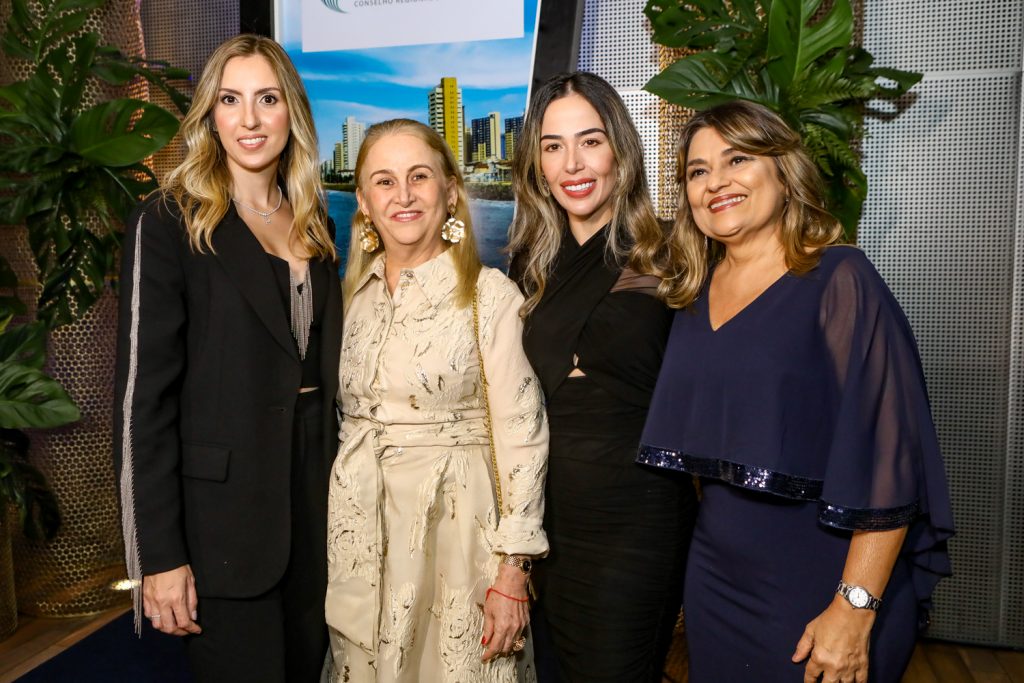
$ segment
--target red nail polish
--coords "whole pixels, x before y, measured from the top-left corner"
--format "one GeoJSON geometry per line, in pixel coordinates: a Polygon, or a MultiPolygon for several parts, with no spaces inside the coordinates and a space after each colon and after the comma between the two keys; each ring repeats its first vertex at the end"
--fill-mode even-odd
{"type": "Polygon", "coordinates": [[[488,644],[487,643],[487,639],[486,636],[483,636],[481,640],[481,644],[484,645],[488,644]]]}

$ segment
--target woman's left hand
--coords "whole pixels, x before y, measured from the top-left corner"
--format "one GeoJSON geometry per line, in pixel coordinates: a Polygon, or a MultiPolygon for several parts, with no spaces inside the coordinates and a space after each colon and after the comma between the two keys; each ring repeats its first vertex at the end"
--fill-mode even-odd
{"type": "Polygon", "coordinates": [[[515,643],[522,635],[529,622],[529,608],[527,588],[528,577],[517,567],[501,564],[498,575],[484,604],[484,620],[481,644],[486,648],[482,656],[482,661],[489,661],[495,656],[511,654],[515,643]]]}
{"type": "Polygon", "coordinates": [[[805,670],[804,683],[817,683],[820,675],[822,683],[866,683],[868,679],[868,653],[871,629],[875,619],[875,612],[867,609],[855,609],[843,598],[837,595],[827,609],[807,625],[792,657],[794,664],[808,658],[805,670]]]}

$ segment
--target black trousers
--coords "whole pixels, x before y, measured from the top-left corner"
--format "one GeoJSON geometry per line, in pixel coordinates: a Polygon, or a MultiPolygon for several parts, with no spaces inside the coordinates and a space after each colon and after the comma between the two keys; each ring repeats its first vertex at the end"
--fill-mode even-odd
{"type": "Polygon", "coordinates": [[[263,595],[246,599],[200,598],[198,609],[201,634],[184,638],[191,671],[199,683],[226,683],[244,681],[302,683],[319,681],[328,646],[324,607],[326,584],[326,531],[327,477],[322,460],[322,429],[320,391],[299,394],[294,425],[291,479],[291,552],[287,570],[277,585],[263,595]]]}

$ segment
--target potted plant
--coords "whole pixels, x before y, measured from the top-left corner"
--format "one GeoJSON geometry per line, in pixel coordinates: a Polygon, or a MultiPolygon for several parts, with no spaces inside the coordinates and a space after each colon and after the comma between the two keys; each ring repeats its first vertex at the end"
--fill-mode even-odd
{"type": "MultiPolygon", "coordinates": [[[[10,509],[16,509],[20,528],[27,537],[38,540],[52,539],[60,527],[60,513],[56,498],[41,472],[27,461],[29,438],[22,430],[28,428],[52,428],[76,421],[79,417],[79,410],[60,385],[42,371],[45,354],[45,328],[38,322],[12,327],[10,323],[17,305],[9,300],[0,302],[0,639],[12,632],[17,624],[17,605],[14,592],[14,576],[11,551],[10,509]]],[[[0,286],[10,282],[0,272],[0,286]]]]}
{"type": "MultiPolygon", "coordinates": [[[[21,611],[52,616],[91,612],[120,603],[124,598],[108,589],[112,579],[123,572],[116,543],[119,520],[109,449],[99,444],[110,443],[110,400],[102,395],[113,365],[115,308],[111,291],[125,214],[143,196],[157,187],[156,178],[144,161],[170,141],[180,126],[175,114],[144,100],[109,94],[117,90],[137,92],[154,87],[165,91],[179,110],[185,112],[189,101],[169,83],[188,73],[138,57],[127,57],[88,27],[103,24],[103,18],[138,12],[133,0],[5,0],[11,11],[0,38],[0,71],[9,81],[0,87],[0,139],[4,139],[4,154],[0,156],[0,221],[7,238],[21,230],[17,247],[0,256],[0,274],[12,271],[3,258],[16,251],[26,255],[17,269],[24,281],[34,264],[38,283],[33,325],[3,332],[9,344],[25,350],[30,347],[15,342],[28,336],[36,343],[48,343],[49,363],[42,367],[42,354],[22,356],[8,369],[22,384],[39,406],[61,407],[67,419],[70,400],[42,371],[59,378],[82,406],[90,406],[75,429],[33,433],[29,458],[52,482],[67,523],[52,543],[42,544],[15,538],[21,611]],[[70,356],[86,369],[71,371],[70,356]],[[72,472],[95,472],[92,480],[72,472]]],[[[47,508],[38,479],[19,454],[25,442],[18,436],[7,448],[6,461],[28,486],[8,490],[28,494],[24,518],[36,532],[47,508]]],[[[128,45],[142,45],[140,36],[122,21],[104,28],[124,36],[126,29],[136,33],[123,41],[128,45]]],[[[21,406],[20,414],[41,417],[42,411],[21,406]]]]}
{"type": "Polygon", "coordinates": [[[830,211],[842,222],[849,240],[853,241],[867,191],[867,179],[860,166],[857,148],[869,99],[898,99],[920,80],[922,74],[874,66],[871,54],[853,44],[854,18],[849,0],[834,0],[823,8],[821,0],[649,0],[644,10],[653,27],[654,42],[690,52],[651,79],[644,88],[669,102],[700,111],[732,99],[745,99],[765,105],[780,115],[798,132],[825,179],[830,211]]]}
{"type": "Polygon", "coordinates": [[[0,135],[10,141],[0,159],[0,223],[26,226],[42,289],[35,314],[50,330],[71,322],[97,300],[114,265],[123,218],[140,198],[157,187],[156,178],[143,161],[163,147],[177,133],[179,122],[175,115],[152,103],[126,97],[83,107],[83,95],[90,78],[121,86],[138,77],[166,91],[182,113],[187,109],[187,99],[167,82],[189,75],[163,63],[125,57],[116,48],[101,45],[99,33],[82,30],[89,16],[104,5],[107,0],[54,0],[32,3],[27,0],[11,0],[12,11],[0,44],[8,58],[27,62],[31,70],[29,77],[0,88],[0,135]]]}
{"type": "Polygon", "coordinates": [[[38,322],[10,328],[8,316],[0,321],[0,507],[12,505],[17,509],[19,523],[26,536],[35,539],[53,538],[59,528],[60,516],[56,499],[41,473],[25,460],[28,449],[28,438],[22,429],[58,427],[78,420],[80,415],[77,407],[60,385],[41,370],[45,356],[45,332],[38,322]]]}

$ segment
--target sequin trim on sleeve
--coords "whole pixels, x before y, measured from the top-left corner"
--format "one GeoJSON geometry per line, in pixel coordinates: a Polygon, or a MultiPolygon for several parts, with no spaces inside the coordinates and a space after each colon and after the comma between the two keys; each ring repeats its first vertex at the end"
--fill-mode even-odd
{"type": "Polygon", "coordinates": [[[919,503],[916,501],[907,505],[890,508],[870,508],[866,509],[846,507],[831,504],[824,501],[819,501],[819,520],[822,524],[832,527],[848,530],[871,531],[880,531],[896,529],[909,525],[918,515],[920,511],[919,503]]]}

